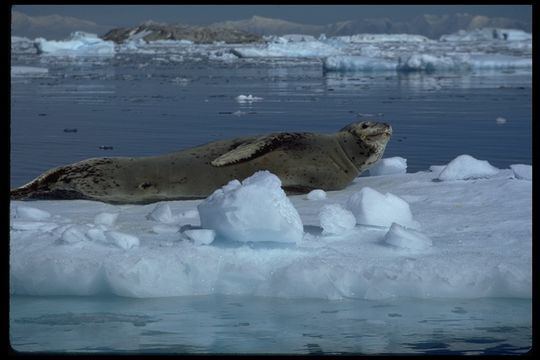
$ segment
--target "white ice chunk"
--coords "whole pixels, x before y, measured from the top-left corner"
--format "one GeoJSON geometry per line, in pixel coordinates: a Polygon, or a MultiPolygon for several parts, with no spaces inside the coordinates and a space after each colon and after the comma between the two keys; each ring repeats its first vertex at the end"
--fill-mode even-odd
{"type": "Polygon", "coordinates": [[[503,117],[497,117],[496,119],[496,123],[500,125],[506,124],[507,123],[507,119],[503,117]]]}
{"type": "Polygon", "coordinates": [[[423,250],[427,249],[432,246],[432,241],[427,236],[420,232],[412,229],[408,229],[396,223],[392,223],[391,227],[384,237],[384,243],[401,249],[414,250],[423,250]]]}
{"type": "Polygon", "coordinates": [[[139,238],[133,235],[115,231],[106,231],[105,234],[109,241],[119,247],[126,250],[140,246],[139,245],[139,238]]]}
{"type": "Polygon", "coordinates": [[[311,200],[322,200],[326,199],[327,195],[325,191],[321,189],[316,189],[311,191],[306,195],[306,199],[311,200]]]}
{"type": "Polygon", "coordinates": [[[108,243],[109,242],[105,234],[105,230],[95,227],[90,229],[86,232],[86,235],[93,241],[104,243],[108,243]]]}
{"type": "Polygon", "coordinates": [[[239,180],[233,180],[223,187],[218,189],[198,206],[202,228],[216,230],[216,235],[231,240],[245,242],[269,241],[294,243],[301,240],[303,235],[303,226],[300,216],[282,189],[280,178],[267,171],[259,171],[244,180],[240,184],[239,180]]]}
{"type": "Polygon", "coordinates": [[[512,169],[515,178],[520,179],[528,180],[532,180],[532,175],[533,177],[532,171],[532,167],[531,165],[519,164],[514,164],[509,167],[512,169]]]}
{"type": "Polygon", "coordinates": [[[372,225],[390,227],[393,222],[409,227],[414,228],[419,228],[419,223],[414,220],[408,203],[401,198],[390,193],[382,194],[375,190],[369,187],[363,187],[360,191],[353,194],[347,201],[347,208],[355,215],[357,224],[364,225],[372,225]]]}
{"type": "Polygon", "coordinates": [[[180,231],[180,227],[175,225],[162,224],[158,224],[154,226],[153,225],[152,230],[153,232],[159,234],[168,234],[177,233],[180,231]]]}
{"type": "Polygon", "coordinates": [[[263,100],[263,98],[254,96],[250,94],[248,95],[240,95],[236,97],[236,100],[240,103],[244,103],[248,102],[249,103],[251,102],[263,100]]]}
{"type": "Polygon", "coordinates": [[[16,209],[16,216],[17,218],[21,218],[29,220],[33,220],[40,221],[49,219],[52,216],[49,212],[41,210],[36,208],[24,206],[17,206],[16,209]]]}
{"type": "Polygon", "coordinates": [[[471,156],[466,154],[457,157],[449,163],[441,172],[438,177],[439,180],[447,181],[448,180],[463,180],[489,177],[497,174],[499,170],[491,165],[490,165],[488,161],[478,160],[471,156]]]}
{"type": "Polygon", "coordinates": [[[100,213],[96,215],[94,219],[94,223],[97,225],[102,225],[108,227],[112,227],[116,221],[118,217],[119,213],[111,213],[103,212],[105,213],[100,213]]]}
{"type": "Polygon", "coordinates": [[[147,216],[147,219],[168,224],[177,222],[179,218],[173,215],[169,205],[166,203],[158,203],[154,208],[147,216]]]}
{"type": "Polygon", "coordinates": [[[323,58],[328,56],[341,54],[341,50],[325,43],[318,41],[290,42],[270,43],[263,47],[241,47],[233,49],[235,53],[242,57],[261,57],[265,58],[274,57],[314,57],[323,58]]]}
{"type": "Polygon", "coordinates": [[[319,214],[319,218],[321,226],[323,230],[322,234],[338,235],[342,234],[354,228],[356,224],[356,219],[352,212],[344,208],[338,204],[327,204],[322,207],[319,214]]]}
{"type": "Polygon", "coordinates": [[[323,61],[323,66],[325,70],[330,71],[379,71],[390,70],[395,71],[397,67],[397,62],[381,58],[365,56],[341,55],[333,56],[326,57],[323,61]]]}
{"type": "Polygon", "coordinates": [[[89,240],[85,234],[89,231],[89,227],[85,225],[71,225],[62,233],[61,237],[61,241],[65,243],[71,244],[89,240]]]}
{"type": "Polygon", "coordinates": [[[407,159],[400,157],[392,157],[390,158],[385,158],[381,159],[369,168],[369,172],[371,176],[387,175],[396,174],[402,174],[406,173],[407,165],[407,159]]]}
{"type": "Polygon", "coordinates": [[[195,245],[207,245],[211,244],[214,240],[216,233],[214,230],[204,229],[190,229],[192,230],[187,230],[182,233],[189,238],[195,245]]]}

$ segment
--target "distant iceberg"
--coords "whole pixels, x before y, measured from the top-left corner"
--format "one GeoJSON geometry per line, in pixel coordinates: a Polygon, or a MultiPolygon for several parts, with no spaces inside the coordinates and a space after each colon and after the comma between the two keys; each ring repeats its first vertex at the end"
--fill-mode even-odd
{"type": "Polygon", "coordinates": [[[488,28],[481,29],[477,29],[470,31],[461,30],[456,33],[440,36],[440,42],[461,41],[481,41],[494,40],[513,41],[532,40],[532,34],[520,30],[510,29],[488,28]]]}
{"type": "Polygon", "coordinates": [[[265,58],[276,57],[291,57],[295,58],[312,57],[324,58],[329,56],[342,54],[341,50],[335,47],[319,41],[301,41],[297,42],[270,43],[262,47],[257,47],[235,48],[234,53],[240,57],[261,57],[265,58]]]}
{"type": "Polygon", "coordinates": [[[71,34],[69,38],[66,40],[61,41],[47,40],[43,38],[38,38],[34,40],[34,45],[37,49],[39,53],[51,55],[66,56],[113,56],[115,52],[115,47],[113,41],[105,41],[97,37],[97,35],[80,31],[78,31],[71,34]]]}

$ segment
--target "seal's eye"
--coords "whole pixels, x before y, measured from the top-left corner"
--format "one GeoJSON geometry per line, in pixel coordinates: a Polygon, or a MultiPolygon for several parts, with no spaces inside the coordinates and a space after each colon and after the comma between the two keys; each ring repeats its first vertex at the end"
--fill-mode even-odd
{"type": "Polygon", "coordinates": [[[367,124],[363,124],[362,127],[362,129],[365,129],[369,126],[367,124]]]}

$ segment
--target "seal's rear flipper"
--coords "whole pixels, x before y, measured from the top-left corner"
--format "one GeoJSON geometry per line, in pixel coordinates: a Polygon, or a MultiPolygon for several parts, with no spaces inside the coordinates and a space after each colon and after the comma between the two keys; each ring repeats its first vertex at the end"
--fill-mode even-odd
{"type": "Polygon", "coordinates": [[[238,146],[215,159],[211,163],[212,165],[217,167],[229,165],[250,160],[263,155],[280,147],[291,143],[293,141],[305,135],[301,133],[279,133],[275,134],[260,137],[252,141],[242,143],[238,146]]]}

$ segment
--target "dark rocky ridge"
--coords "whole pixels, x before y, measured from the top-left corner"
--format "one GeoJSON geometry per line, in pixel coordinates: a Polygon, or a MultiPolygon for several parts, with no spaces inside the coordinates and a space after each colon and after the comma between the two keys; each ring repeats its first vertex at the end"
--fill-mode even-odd
{"type": "Polygon", "coordinates": [[[159,40],[190,40],[197,44],[209,44],[222,41],[226,43],[246,43],[257,42],[262,40],[261,36],[237,29],[231,28],[225,28],[217,26],[208,27],[204,26],[196,26],[177,24],[179,25],[173,25],[151,22],[146,22],[138,26],[130,28],[116,28],[111,30],[101,37],[102,39],[113,41],[117,43],[123,43],[131,36],[146,32],[148,33],[140,38],[147,42],[159,40]]]}

